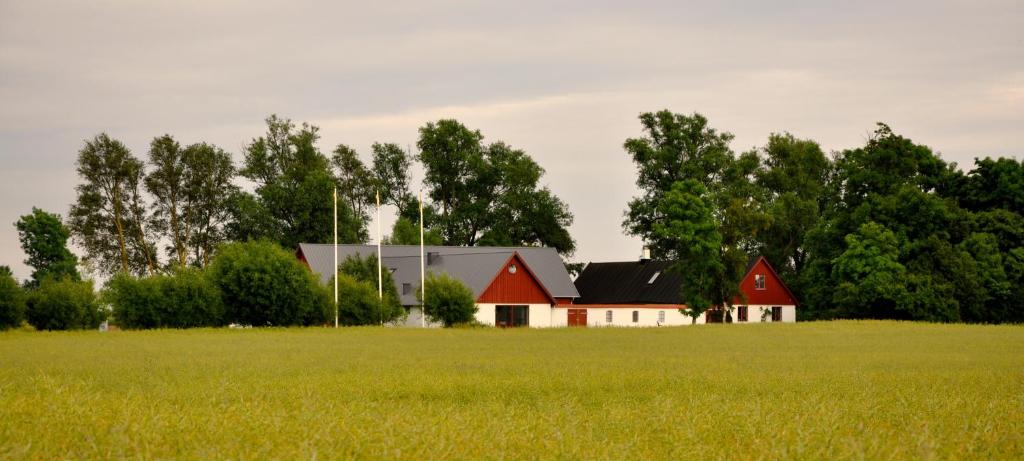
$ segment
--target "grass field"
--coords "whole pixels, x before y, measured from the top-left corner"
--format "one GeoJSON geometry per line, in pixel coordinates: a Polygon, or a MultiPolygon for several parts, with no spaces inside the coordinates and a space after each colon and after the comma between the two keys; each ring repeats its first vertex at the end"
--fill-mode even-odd
{"type": "Polygon", "coordinates": [[[873,322],[835,322],[761,325],[714,325],[661,329],[441,330],[389,329],[284,329],[42,333],[38,332],[0,332],[0,458],[297,458],[516,459],[727,458],[1024,459],[1024,327],[944,325],[873,322]]]}

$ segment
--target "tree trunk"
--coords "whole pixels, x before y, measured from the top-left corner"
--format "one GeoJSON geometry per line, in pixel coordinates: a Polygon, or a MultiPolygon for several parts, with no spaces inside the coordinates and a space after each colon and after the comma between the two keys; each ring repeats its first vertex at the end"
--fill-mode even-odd
{"type": "Polygon", "coordinates": [[[115,226],[117,231],[122,264],[122,270],[127,273],[129,269],[125,234],[121,216],[121,211],[122,205],[118,199],[120,188],[116,185],[113,189],[113,193],[110,199],[113,205],[115,226]]]}

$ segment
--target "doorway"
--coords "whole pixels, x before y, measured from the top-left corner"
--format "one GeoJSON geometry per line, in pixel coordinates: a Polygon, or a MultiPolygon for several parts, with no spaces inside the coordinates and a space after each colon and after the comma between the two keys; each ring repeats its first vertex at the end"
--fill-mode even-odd
{"type": "Polygon", "coordinates": [[[587,309],[574,309],[570,308],[568,311],[568,326],[572,327],[574,326],[578,326],[587,327],[587,309]]]}

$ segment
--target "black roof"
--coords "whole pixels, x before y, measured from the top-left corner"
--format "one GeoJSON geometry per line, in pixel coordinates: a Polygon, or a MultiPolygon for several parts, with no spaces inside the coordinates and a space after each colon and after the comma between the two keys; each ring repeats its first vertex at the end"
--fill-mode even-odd
{"type": "Polygon", "coordinates": [[[574,281],[581,298],[575,299],[574,304],[681,304],[680,291],[682,279],[679,273],[667,270],[674,263],[670,261],[643,260],[623,262],[589,263],[574,281]]]}

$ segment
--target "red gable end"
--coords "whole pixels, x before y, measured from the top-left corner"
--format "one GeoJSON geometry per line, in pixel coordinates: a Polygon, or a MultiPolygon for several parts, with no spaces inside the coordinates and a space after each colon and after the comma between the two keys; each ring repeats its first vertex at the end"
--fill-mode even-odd
{"type": "Polygon", "coordinates": [[[514,253],[502,267],[491,282],[478,299],[477,303],[489,303],[500,304],[509,303],[532,304],[555,304],[555,301],[538,279],[520,257],[518,253],[514,253]]]}
{"type": "Polygon", "coordinates": [[[740,285],[740,291],[746,295],[746,301],[736,299],[733,304],[778,305],[796,305],[797,301],[778,275],[764,257],[760,257],[743,279],[740,285]],[[757,287],[757,280],[760,275],[764,280],[763,287],[757,287]]]}

